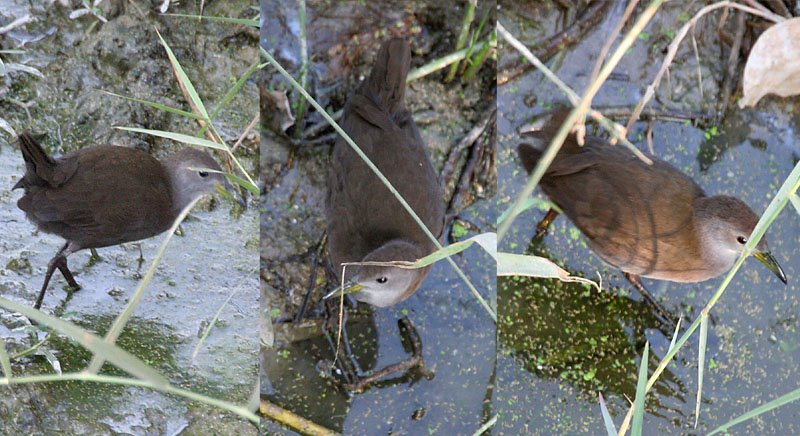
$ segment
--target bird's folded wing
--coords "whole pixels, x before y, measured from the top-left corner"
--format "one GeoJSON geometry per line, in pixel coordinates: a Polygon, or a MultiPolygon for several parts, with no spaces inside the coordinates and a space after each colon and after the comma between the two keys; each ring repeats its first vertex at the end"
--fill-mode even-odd
{"type": "Polygon", "coordinates": [[[362,119],[372,125],[384,131],[394,131],[399,129],[388,114],[381,108],[366,96],[357,93],[350,99],[350,107],[352,111],[362,119]]]}

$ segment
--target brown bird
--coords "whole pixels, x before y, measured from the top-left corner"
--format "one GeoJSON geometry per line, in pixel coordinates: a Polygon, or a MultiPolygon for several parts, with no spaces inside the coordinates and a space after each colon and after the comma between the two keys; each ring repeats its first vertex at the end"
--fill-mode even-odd
{"type": "MultiPolygon", "coordinates": [[[[404,102],[405,83],[410,66],[410,46],[402,39],[392,39],[383,44],[368,78],[363,81],[345,105],[342,127],[398,191],[436,237],[442,238],[445,211],[443,193],[419,132],[404,102]]],[[[329,177],[329,192],[326,209],[331,260],[341,281],[341,263],[368,261],[413,261],[431,253],[435,247],[399,202],[343,139],[339,137],[334,146],[329,177]]],[[[357,266],[348,269],[348,277],[352,273],[351,286],[344,292],[353,292],[356,299],[380,307],[390,306],[406,299],[418,289],[430,269],[405,269],[383,266],[357,266]]]]}
{"type": "MultiPolygon", "coordinates": [[[[638,276],[677,282],[697,282],[710,279],[728,271],[739,256],[759,217],[743,202],[733,197],[721,195],[709,196],[692,179],[664,161],[652,156],[653,164],[648,165],[620,146],[612,146],[599,137],[587,136],[583,147],[578,145],[574,135],[570,134],[540,182],[544,192],[585,235],[589,246],[601,259],[622,271],[650,299],[639,282],[638,276]]],[[[765,236],[757,246],[754,255],[786,284],[786,276],[769,250],[765,236]]],[[[546,127],[536,136],[549,143],[568,115],[569,109],[562,108],[556,112],[546,127]]],[[[530,174],[543,153],[530,144],[519,144],[518,153],[525,168],[530,174]]]]}
{"type": "Polygon", "coordinates": [[[27,131],[19,136],[20,148],[28,170],[12,189],[23,188],[26,194],[16,204],[40,230],[61,236],[67,241],[49,263],[45,278],[34,308],[39,309],[53,272],[57,267],[72,288],[80,289],[67,265],[67,255],[82,249],[104,247],[148,238],[168,230],[182,210],[196,198],[215,192],[216,186],[225,183],[222,174],[197,169],[221,170],[217,162],[205,152],[193,149],[184,149],[160,161],[145,152],[130,148],[105,145],[84,148],[53,159],[27,131]]]}

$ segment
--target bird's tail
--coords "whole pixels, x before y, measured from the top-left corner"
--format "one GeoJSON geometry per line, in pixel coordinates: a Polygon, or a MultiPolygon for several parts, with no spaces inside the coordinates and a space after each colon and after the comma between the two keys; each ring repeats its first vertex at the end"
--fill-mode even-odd
{"type": "Polygon", "coordinates": [[[28,131],[25,131],[19,135],[20,148],[24,159],[26,163],[31,163],[37,167],[48,168],[52,168],[56,163],[55,161],[32,136],[28,131]]]}
{"type": "Polygon", "coordinates": [[[534,146],[530,144],[526,143],[520,143],[517,148],[518,154],[525,168],[528,173],[532,172],[542,155],[542,151],[538,149],[534,146]]]}
{"type": "Polygon", "coordinates": [[[362,86],[361,90],[374,99],[377,104],[385,110],[388,114],[393,115],[404,108],[404,94],[406,86],[406,79],[411,65],[411,53],[409,43],[401,38],[393,38],[382,45],[369,76],[362,86]]]}
{"type": "MultiPolygon", "coordinates": [[[[530,136],[536,139],[536,142],[541,142],[541,147],[547,147],[550,143],[566,120],[572,108],[567,106],[558,106],[553,110],[547,123],[538,131],[531,133],[530,136]]],[[[517,149],[519,157],[529,174],[537,164],[543,153],[543,151],[535,146],[527,143],[521,143],[517,149]]],[[[574,133],[570,132],[560,150],[559,154],[568,154],[575,151],[577,146],[575,139],[574,133]]]]}
{"type": "Polygon", "coordinates": [[[27,130],[19,135],[18,140],[21,152],[27,168],[27,172],[25,176],[17,182],[13,189],[21,187],[26,183],[37,182],[36,178],[43,181],[50,181],[53,177],[54,170],[56,166],[56,162],[42,147],[32,136],[27,130]]]}

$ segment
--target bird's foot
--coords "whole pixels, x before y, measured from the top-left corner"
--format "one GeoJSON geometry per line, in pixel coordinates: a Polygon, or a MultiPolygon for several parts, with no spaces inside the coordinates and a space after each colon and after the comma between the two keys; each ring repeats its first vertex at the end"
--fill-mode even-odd
{"type": "MultiPolygon", "coordinates": [[[[406,316],[398,320],[398,327],[404,347],[411,355],[402,360],[366,374],[356,368],[341,386],[348,392],[354,394],[363,393],[371,386],[379,383],[384,384],[405,383],[408,376],[415,380],[422,378],[430,380],[436,375],[424,366],[421,339],[414,325],[406,316]],[[400,374],[404,376],[393,379],[386,380],[391,374],[400,374]]],[[[347,353],[352,354],[347,346],[347,353]]]]}
{"type": "Polygon", "coordinates": [[[538,240],[542,238],[546,234],[549,227],[559,214],[559,212],[551,208],[547,213],[537,225],[536,228],[536,233],[533,239],[538,240]]]}

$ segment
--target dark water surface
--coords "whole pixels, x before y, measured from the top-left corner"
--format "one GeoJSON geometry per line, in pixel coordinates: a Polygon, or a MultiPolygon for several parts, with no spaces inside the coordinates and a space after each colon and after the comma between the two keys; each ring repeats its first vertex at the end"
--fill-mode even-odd
{"type": "MultiPolygon", "coordinates": [[[[262,397],[327,427],[348,434],[471,434],[493,414],[491,403],[495,379],[495,324],[449,265],[443,262],[436,263],[422,286],[409,300],[387,309],[360,307],[358,314],[351,314],[348,328],[354,354],[364,370],[374,370],[408,357],[398,333],[398,320],[407,315],[420,335],[426,367],[436,375],[430,380],[414,372],[379,383],[362,394],[350,396],[319,374],[320,361],[331,361],[335,352],[318,332],[309,339],[292,342],[277,330],[275,347],[262,349],[262,397]]],[[[412,68],[452,52],[464,9],[433,2],[389,2],[309,2],[309,57],[313,60],[312,82],[323,105],[337,111],[368,70],[382,40],[389,36],[389,28],[396,25],[412,35],[412,68]]],[[[333,139],[321,145],[297,147],[280,138],[265,142],[261,158],[273,163],[277,174],[267,174],[267,194],[262,197],[262,282],[276,329],[287,321],[305,292],[310,272],[310,260],[288,260],[291,256],[301,254],[318,241],[325,229],[324,210],[328,158],[333,139]]],[[[493,93],[494,64],[478,80],[468,84],[442,84],[442,72],[411,83],[405,96],[436,166],[440,171],[448,149],[461,139],[485,113],[493,93]]],[[[299,37],[299,19],[294,12],[265,18],[272,32],[261,42],[294,72],[299,64],[298,46],[286,40],[299,37]]],[[[476,246],[454,258],[480,292],[495,304],[495,267],[493,259],[476,246]]],[[[493,230],[497,214],[492,199],[480,198],[457,217],[473,226],[464,238],[493,230]]],[[[274,89],[286,89],[286,82],[271,71],[267,83],[274,89]]],[[[295,7],[292,1],[267,2],[271,11],[295,7]]],[[[320,269],[317,278],[316,300],[326,280],[320,269]]],[[[272,424],[267,424],[267,432],[287,432],[272,424]]],[[[483,197],[493,196],[494,186],[484,187],[483,197]]],[[[475,14],[479,21],[486,5],[475,14]]]]}
{"type": "MultiPolygon", "coordinates": [[[[499,248],[504,251],[536,253],[554,260],[573,273],[595,280],[602,275],[603,292],[577,285],[518,278],[498,280],[499,322],[497,407],[502,418],[494,430],[497,434],[601,434],[604,430],[597,393],[602,392],[618,427],[635,395],[636,375],[645,340],[651,342],[650,372],[667,351],[672,334],[617,271],[608,267],[589,251],[582,236],[567,218],[559,217],[542,242],[529,246],[536,223],[545,213],[534,209],[519,216],[499,248]]],[[[647,397],[646,434],[700,434],[796,388],[800,343],[797,338],[799,304],[796,291],[800,269],[800,223],[790,206],[779,216],[767,234],[771,248],[790,280],[786,287],[756,260],[749,258],[711,314],[700,420],[697,430],[693,429],[697,376],[697,334],[686,344],[647,397]]],[[[797,161],[798,99],[766,98],[756,109],[732,110],[719,125],[696,127],[680,122],[657,121],[652,125],[655,154],[693,177],[708,193],[738,196],[760,214],[797,161]]],[[[521,127],[555,103],[567,100],[540,72],[531,71],[498,89],[498,138],[499,210],[507,209],[525,183],[525,173],[515,155],[521,127]]],[[[666,46],[688,17],[683,2],[665,4],[620,63],[593,102],[593,107],[634,107],[660,67],[666,46]]],[[[685,40],[671,69],[648,108],[662,103],[677,111],[714,113],[728,50],[721,59],[715,28],[719,15],[711,14],[696,30],[705,97],[697,89],[697,64],[689,39],[685,40]]],[[[584,91],[599,51],[624,11],[625,2],[616,2],[593,32],[548,65],[579,95],[584,91]]],[[[532,46],[560,30],[561,15],[554,8],[539,4],[524,8],[503,4],[498,21],[525,44],[532,46]]],[[[685,326],[693,321],[721,282],[722,277],[697,285],[642,281],[675,316],[683,314],[685,326]]],[[[795,405],[789,405],[733,429],[738,434],[793,434],[799,431],[795,405]]],[[[509,46],[501,43],[499,70],[520,56],[509,46]]],[[[644,150],[646,123],[640,122],[628,137],[644,150]]]]}

